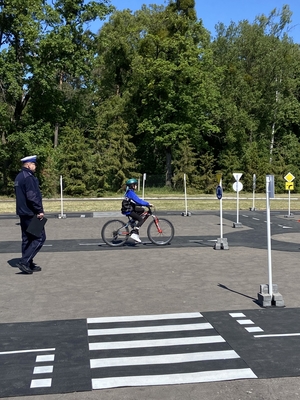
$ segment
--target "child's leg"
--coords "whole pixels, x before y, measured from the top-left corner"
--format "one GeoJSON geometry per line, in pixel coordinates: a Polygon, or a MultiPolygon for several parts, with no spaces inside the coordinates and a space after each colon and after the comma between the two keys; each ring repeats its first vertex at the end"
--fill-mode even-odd
{"type": "Polygon", "coordinates": [[[139,212],[133,211],[129,214],[131,218],[135,220],[136,221],[137,221],[136,227],[138,227],[138,228],[142,225],[144,221],[141,215],[143,212],[144,211],[140,212],[140,210],[136,210],[139,212]]]}

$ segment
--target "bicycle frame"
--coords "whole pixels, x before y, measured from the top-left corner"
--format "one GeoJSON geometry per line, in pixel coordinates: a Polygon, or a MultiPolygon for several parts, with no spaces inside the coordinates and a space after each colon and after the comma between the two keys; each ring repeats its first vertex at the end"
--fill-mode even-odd
{"type": "MultiPolygon", "coordinates": [[[[153,213],[150,207],[146,207],[149,209],[141,214],[142,217],[143,215],[143,222],[141,226],[140,227],[144,224],[149,217],[152,216],[153,219],[159,233],[162,233],[162,231],[160,227],[159,226],[159,220],[157,216],[153,213]]],[[[126,225],[128,228],[131,227],[132,227],[132,222],[136,223],[134,222],[136,221],[129,216],[128,215],[128,219],[129,219],[126,225]]]]}
{"type": "MultiPolygon", "coordinates": [[[[174,227],[170,221],[164,218],[159,219],[152,211],[150,207],[148,207],[148,210],[143,212],[141,215],[143,217],[143,221],[140,228],[151,215],[153,220],[149,224],[147,228],[147,235],[151,242],[156,245],[165,245],[170,243],[174,236],[174,227]]],[[[103,227],[101,233],[102,238],[104,242],[110,246],[115,247],[120,246],[126,242],[130,237],[130,230],[135,228],[137,222],[128,215],[128,220],[125,224],[120,220],[111,220],[106,223],[103,227]]]]}

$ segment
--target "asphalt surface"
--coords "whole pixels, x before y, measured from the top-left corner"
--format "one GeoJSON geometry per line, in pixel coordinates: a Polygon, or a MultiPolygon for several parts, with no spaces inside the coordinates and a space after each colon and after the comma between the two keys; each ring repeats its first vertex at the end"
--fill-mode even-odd
{"type": "MultiPolygon", "coordinates": [[[[27,276],[14,267],[20,253],[20,228],[16,217],[0,216],[1,235],[0,252],[2,270],[0,284],[0,398],[75,399],[195,399],[204,398],[208,400],[231,399],[263,399],[300,398],[300,365],[298,357],[300,347],[299,300],[299,226],[300,213],[294,212],[294,218],[287,218],[284,212],[271,212],[271,260],[273,279],[284,299],[285,307],[262,308],[256,300],[260,285],[268,282],[268,263],[266,213],[257,211],[241,211],[239,215],[240,228],[232,227],[237,218],[236,212],[223,212],[223,237],[228,239],[229,250],[215,250],[214,245],[220,236],[220,217],[218,212],[196,212],[186,218],[172,211],[163,215],[175,225],[175,238],[168,246],[154,246],[144,235],[147,229],[141,228],[142,243],[136,245],[130,242],[121,248],[109,248],[100,238],[101,226],[115,214],[73,215],[61,220],[50,215],[46,226],[47,242],[34,261],[42,267],[41,271],[27,276]],[[119,359],[121,355],[110,347],[103,352],[91,351],[100,331],[103,341],[112,346],[124,340],[142,338],[144,355],[149,358],[151,341],[181,338],[182,324],[187,338],[220,337],[221,343],[175,346],[172,351],[172,361],[180,353],[189,358],[193,345],[202,358],[208,353],[228,354],[230,359],[191,361],[184,358],[159,367],[159,357],[166,358],[166,346],[156,350],[154,365],[147,358],[144,366],[121,366],[91,367],[91,359],[119,359]],[[104,337],[101,329],[112,329],[104,337]],[[205,329],[200,332],[199,327],[203,322],[205,329]],[[150,375],[148,385],[143,378],[150,375]],[[128,335],[128,327],[135,332],[128,335]],[[217,381],[222,374],[224,381],[217,381]],[[153,322],[142,322],[148,318],[153,322]],[[171,378],[166,382],[165,375],[171,378]]],[[[121,356],[131,360],[142,355],[127,349],[121,356]]]]}

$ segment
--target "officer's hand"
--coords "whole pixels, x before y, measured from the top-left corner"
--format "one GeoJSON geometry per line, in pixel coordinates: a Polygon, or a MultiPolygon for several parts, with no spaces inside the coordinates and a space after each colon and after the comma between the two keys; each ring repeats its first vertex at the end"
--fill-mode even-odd
{"type": "Polygon", "coordinates": [[[40,213],[38,214],[37,215],[38,220],[39,219],[43,219],[44,215],[44,213],[40,213]]]}

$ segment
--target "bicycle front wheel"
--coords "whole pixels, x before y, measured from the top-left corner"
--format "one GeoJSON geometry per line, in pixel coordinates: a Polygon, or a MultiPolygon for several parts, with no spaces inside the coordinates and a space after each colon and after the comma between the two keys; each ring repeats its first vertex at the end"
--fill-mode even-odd
{"type": "Polygon", "coordinates": [[[168,220],[163,218],[157,219],[157,223],[155,223],[154,219],[148,226],[147,233],[148,237],[153,244],[158,245],[165,245],[169,243],[170,243],[174,236],[174,232],[175,232],[173,224],[168,220]]]}
{"type": "Polygon", "coordinates": [[[113,247],[122,246],[127,240],[129,236],[129,229],[124,222],[125,221],[117,220],[112,220],[105,223],[101,231],[102,240],[108,245],[113,247]]]}

